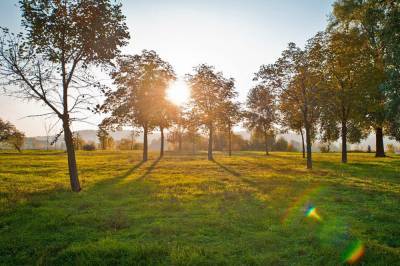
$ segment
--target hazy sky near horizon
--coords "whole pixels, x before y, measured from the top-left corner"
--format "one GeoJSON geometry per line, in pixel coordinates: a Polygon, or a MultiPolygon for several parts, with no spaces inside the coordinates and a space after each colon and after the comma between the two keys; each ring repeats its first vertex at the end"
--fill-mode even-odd
{"type": "MultiPolygon", "coordinates": [[[[144,1],[127,0],[122,2],[123,9],[131,35],[130,44],[123,49],[124,53],[138,53],[144,49],[153,49],[164,59],[171,63],[179,77],[191,72],[193,67],[201,63],[213,65],[227,76],[235,78],[240,101],[244,101],[248,91],[254,83],[252,81],[253,75],[262,64],[272,63],[286,46],[288,42],[294,42],[301,46],[316,33],[325,28],[333,0],[306,0],[302,1],[294,0],[222,0],[216,1],[162,0],[144,1]]],[[[27,118],[28,115],[39,114],[47,111],[37,102],[22,102],[17,99],[4,96],[0,96],[0,117],[13,123],[28,136],[45,135],[44,118],[27,118]]],[[[20,28],[20,15],[16,0],[1,0],[0,5],[0,26],[8,27],[17,32],[20,28]]],[[[91,124],[81,123],[73,125],[73,130],[88,129],[96,129],[96,125],[101,121],[101,116],[91,115],[88,120],[91,124]]]]}

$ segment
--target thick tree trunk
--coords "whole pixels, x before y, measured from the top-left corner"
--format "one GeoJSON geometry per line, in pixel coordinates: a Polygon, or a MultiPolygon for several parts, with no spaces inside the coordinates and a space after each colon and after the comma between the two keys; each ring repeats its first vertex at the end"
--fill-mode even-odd
{"type": "Polygon", "coordinates": [[[19,146],[18,145],[14,145],[15,149],[20,153],[21,153],[21,150],[19,146]]]}
{"type": "Polygon", "coordinates": [[[312,147],[311,136],[310,127],[308,126],[305,127],[306,135],[306,140],[307,158],[307,169],[312,169],[312,147]]]}
{"type": "Polygon", "coordinates": [[[305,158],[305,150],[304,135],[301,127],[300,130],[302,142],[302,157],[305,158]]]}
{"type": "Polygon", "coordinates": [[[376,139],[376,150],[375,157],[385,157],[384,145],[383,138],[383,129],[381,127],[377,127],[376,129],[375,127],[376,139]]]}
{"type": "Polygon", "coordinates": [[[341,124],[341,129],[342,147],[342,163],[347,163],[347,121],[345,121],[343,120],[341,124]]]}
{"type": "Polygon", "coordinates": [[[265,155],[269,155],[268,146],[268,135],[265,131],[264,137],[265,139],[265,155]]]}
{"type": "Polygon", "coordinates": [[[160,158],[163,157],[164,153],[164,128],[162,127],[160,127],[161,138],[160,151],[160,158]]]}
{"type": "Polygon", "coordinates": [[[147,140],[148,134],[148,128],[147,124],[143,126],[144,131],[143,148],[143,162],[147,161],[148,159],[148,138],[147,140]]]}
{"type": "Polygon", "coordinates": [[[69,121],[65,121],[63,124],[64,134],[64,138],[66,146],[68,158],[68,164],[70,179],[70,183],[72,191],[77,192],[81,190],[80,184],[78,176],[76,160],[74,147],[72,133],[69,127],[69,121]]]}
{"type": "Polygon", "coordinates": [[[228,152],[230,157],[232,154],[232,137],[231,128],[229,128],[228,137],[228,149],[229,151],[228,152]]]}
{"type": "Polygon", "coordinates": [[[209,126],[209,134],[208,151],[208,160],[213,160],[213,149],[212,151],[213,147],[213,126],[211,123],[209,126]]]}

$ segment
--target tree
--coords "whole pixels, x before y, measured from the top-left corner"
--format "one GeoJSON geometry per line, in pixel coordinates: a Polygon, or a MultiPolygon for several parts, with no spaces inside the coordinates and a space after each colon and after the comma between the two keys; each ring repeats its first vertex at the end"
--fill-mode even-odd
{"type": "Polygon", "coordinates": [[[289,145],[288,141],[283,137],[279,137],[275,142],[273,146],[273,149],[277,151],[288,151],[289,145]]]}
{"type": "Polygon", "coordinates": [[[132,139],[123,138],[118,141],[117,148],[120,150],[133,150],[134,144],[136,143],[132,143],[132,139]]]}
{"type": "Polygon", "coordinates": [[[20,152],[21,152],[21,147],[23,146],[25,135],[20,131],[16,129],[16,127],[9,122],[7,121],[3,121],[0,117],[0,143],[3,142],[7,143],[11,145],[20,152]]]}
{"type": "Polygon", "coordinates": [[[185,129],[186,129],[185,136],[190,142],[192,147],[192,154],[196,154],[196,144],[201,137],[199,133],[199,129],[200,125],[198,115],[196,112],[196,109],[191,108],[193,109],[188,109],[183,112],[183,121],[185,129]]]}
{"type": "Polygon", "coordinates": [[[266,155],[268,155],[271,148],[269,148],[268,141],[269,137],[275,135],[275,125],[277,122],[277,106],[276,97],[270,87],[260,84],[252,88],[249,92],[247,98],[246,105],[247,109],[244,113],[245,121],[245,125],[248,129],[264,136],[265,150],[266,155]]]}
{"type": "Polygon", "coordinates": [[[11,94],[39,102],[49,109],[47,114],[53,114],[58,117],[62,124],[68,156],[68,163],[71,187],[73,191],[77,192],[81,190],[78,174],[72,135],[70,127],[72,122],[76,120],[77,111],[81,110],[82,106],[90,104],[91,95],[83,90],[87,88],[99,87],[99,83],[90,77],[89,66],[108,65],[113,58],[119,54],[119,48],[125,44],[129,36],[120,4],[112,4],[110,0],[20,0],[19,4],[22,12],[22,23],[26,32],[15,35],[4,29],[0,41],[0,78],[4,80],[7,91],[11,94]]]}
{"type": "Polygon", "coordinates": [[[242,114],[240,108],[240,104],[236,102],[231,101],[227,101],[224,105],[223,110],[220,117],[218,122],[219,126],[223,132],[227,132],[228,136],[228,155],[231,156],[232,154],[232,137],[233,133],[232,131],[235,124],[239,123],[242,117],[242,114]]]}
{"type": "Polygon", "coordinates": [[[269,132],[268,136],[267,137],[267,144],[265,141],[265,135],[263,132],[259,132],[259,131],[254,130],[249,133],[251,133],[250,135],[249,146],[250,150],[265,151],[266,151],[266,146],[268,147],[272,147],[275,142],[275,135],[274,135],[269,132]]]}
{"type": "Polygon", "coordinates": [[[191,98],[190,103],[199,119],[199,123],[205,126],[208,130],[209,135],[208,142],[208,160],[213,160],[213,137],[215,126],[223,111],[226,103],[232,100],[236,94],[234,90],[234,81],[232,78],[228,79],[223,76],[222,72],[215,72],[214,67],[204,64],[202,64],[194,68],[194,74],[187,74],[186,78],[190,88],[191,88],[191,98]]]}
{"type": "MultiPolygon", "coordinates": [[[[177,117],[179,113],[178,107],[166,100],[164,95],[161,99],[159,104],[156,108],[158,109],[155,112],[155,122],[158,126],[160,130],[160,157],[163,157],[164,153],[164,143],[165,145],[164,129],[171,127],[173,122],[176,121],[177,117]]],[[[164,94],[165,92],[165,88],[164,88],[164,94]]]]}
{"type": "Polygon", "coordinates": [[[321,95],[322,95],[320,103],[322,106],[321,110],[323,122],[331,128],[335,126],[339,127],[342,144],[342,163],[347,163],[347,142],[356,142],[365,137],[365,132],[362,131],[366,121],[362,115],[368,102],[368,90],[369,82],[368,75],[375,70],[368,55],[364,50],[365,49],[364,40],[365,36],[356,29],[350,29],[345,32],[339,31],[330,32],[327,37],[325,53],[325,62],[323,63],[324,75],[324,86],[321,95]]]}
{"type": "Polygon", "coordinates": [[[143,141],[143,161],[147,161],[148,157],[148,133],[152,131],[156,126],[165,126],[167,109],[166,107],[165,92],[170,82],[175,79],[175,74],[171,65],[167,62],[162,60],[155,51],[151,51],[143,50],[141,54],[130,56],[121,56],[117,61],[117,66],[113,71],[111,75],[117,88],[116,91],[107,90],[106,95],[106,100],[102,106],[98,106],[98,111],[112,114],[102,122],[109,127],[116,126],[120,127],[127,126],[142,127],[144,136],[143,141]]]}
{"type": "MultiPolygon", "coordinates": [[[[385,69],[384,62],[386,55],[385,51],[387,50],[383,35],[383,30],[385,23],[385,18],[390,6],[395,6],[394,1],[384,1],[368,0],[364,1],[352,0],[338,1],[334,3],[333,16],[330,27],[337,31],[343,32],[347,29],[352,28],[359,30],[367,47],[361,50],[360,53],[365,53],[369,56],[374,71],[369,72],[365,78],[368,78],[369,82],[368,84],[370,88],[369,93],[368,109],[366,110],[365,119],[369,122],[367,126],[372,126],[375,131],[376,137],[376,157],[385,157],[383,137],[383,132],[387,125],[388,119],[388,114],[385,109],[385,102],[387,101],[385,95],[381,89],[387,78],[385,74],[385,69]]],[[[398,4],[396,9],[399,10],[398,4]]]]}
{"type": "MultiPolygon", "coordinates": [[[[288,48],[283,52],[281,57],[277,60],[274,74],[277,78],[272,79],[279,89],[279,96],[282,107],[288,109],[281,109],[281,113],[292,112],[293,115],[286,116],[287,119],[296,119],[288,124],[299,126],[301,124],[305,130],[307,158],[307,168],[312,170],[312,142],[315,137],[317,121],[320,113],[318,92],[320,83],[320,73],[321,43],[323,36],[319,33],[308,41],[304,50],[302,50],[293,43],[289,43],[288,48]],[[299,123],[300,116],[302,121],[299,123]]],[[[261,72],[261,78],[264,73],[261,72]]]]}
{"type": "MultiPolygon", "coordinates": [[[[282,131],[285,132],[291,130],[300,134],[301,138],[302,154],[303,158],[305,158],[305,151],[304,134],[303,127],[304,129],[303,116],[301,110],[301,106],[299,106],[300,102],[296,98],[290,97],[280,97],[279,105],[280,117],[281,115],[280,123],[282,127],[282,131]]],[[[286,96],[283,93],[282,96],[286,96]]]]}
{"type": "Polygon", "coordinates": [[[380,1],[379,4],[383,5],[385,15],[379,23],[383,25],[381,34],[385,49],[384,63],[386,76],[387,78],[381,88],[386,99],[385,106],[385,111],[386,109],[388,123],[387,130],[391,137],[395,138],[398,141],[400,141],[400,26],[399,28],[400,20],[400,5],[395,1],[380,1]]]}
{"type": "Polygon", "coordinates": [[[83,146],[86,144],[84,140],[80,135],[79,132],[75,132],[77,133],[73,133],[73,138],[74,150],[82,150],[83,146]]]}
{"type": "Polygon", "coordinates": [[[114,143],[113,139],[106,129],[103,128],[102,125],[100,125],[96,135],[97,135],[98,139],[99,139],[100,147],[103,150],[111,149],[114,143]]]}

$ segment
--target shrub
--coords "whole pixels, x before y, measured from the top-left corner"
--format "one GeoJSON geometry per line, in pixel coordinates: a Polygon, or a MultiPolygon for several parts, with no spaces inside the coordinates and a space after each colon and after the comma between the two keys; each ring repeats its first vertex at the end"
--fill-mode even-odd
{"type": "Polygon", "coordinates": [[[90,143],[88,144],[84,144],[82,148],[83,150],[88,151],[94,151],[96,148],[94,143],[90,143]]]}

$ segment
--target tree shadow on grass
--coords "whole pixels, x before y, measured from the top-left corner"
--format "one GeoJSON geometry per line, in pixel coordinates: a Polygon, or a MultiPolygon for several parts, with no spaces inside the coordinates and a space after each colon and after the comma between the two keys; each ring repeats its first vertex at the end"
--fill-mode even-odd
{"type": "Polygon", "coordinates": [[[236,177],[240,177],[241,175],[241,174],[234,170],[220,163],[214,159],[211,161],[213,162],[221,168],[230,174],[236,177]]]}
{"type": "Polygon", "coordinates": [[[110,179],[105,180],[102,182],[98,183],[98,185],[109,185],[113,184],[122,179],[126,178],[131,175],[134,171],[141,167],[145,162],[144,161],[140,161],[121,175],[114,177],[110,179]]]}
{"type": "Polygon", "coordinates": [[[154,169],[158,163],[161,159],[163,157],[158,157],[148,168],[145,173],[142,174],[137,180],[137,181],[141,181],[149,175],[154,169]]]}
{"type": "Polygon", "coordinates": [[[366,163],[352,162],[345,164],[339,162],[321,161],[314,162],[318,167],[327,169],[338,172],[338,171],[343,172],[355,177],[365,177],[367,176],[371,178],[377,178],[377,176],[382,179],[393,181],[398,180],[399,175],[397,167],[400,166],[397,162],[391,162],[390,165],[386,165],[370,163],[366,163]]]}

